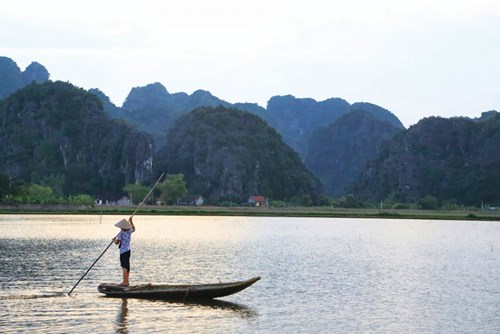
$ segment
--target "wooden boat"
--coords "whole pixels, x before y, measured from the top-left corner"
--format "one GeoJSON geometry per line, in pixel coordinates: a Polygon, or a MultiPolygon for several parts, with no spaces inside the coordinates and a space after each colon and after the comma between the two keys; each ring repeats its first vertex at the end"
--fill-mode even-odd
{"type": "Polygon", "coordinates": [[[227,296],[238,292],[250,286],[259,280],[261,277],[255,277],[248,280],[225,283],[202,284],[194,285],[158,284],[146,284],[130,286],[122,286],[110,283],[103,283],[98,286],[98,291],[109,297],[128,298],[156,299],[169,300],[191,300],[195,299],[202,300],[217,298],[227,296]]]}

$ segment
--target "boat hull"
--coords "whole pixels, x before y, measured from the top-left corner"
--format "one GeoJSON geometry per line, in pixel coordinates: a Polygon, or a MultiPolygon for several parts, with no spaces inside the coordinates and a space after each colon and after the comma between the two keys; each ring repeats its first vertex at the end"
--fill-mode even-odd
{"type": "Polygon", "coordinates": [[[98,286],[98,291],[109,297],[126,298],[134,298],[168,300],[190,300],[194,299],[201,300],[207,300],[227,296],[241,291],[258,281],[261,277],[255,277],[248,280],[235,282],[209,284],[187,285],[178,285],[162,284],[158,285],[150,284],[145,284],[126,287],[108,283],[103,283],[98,286]]]}

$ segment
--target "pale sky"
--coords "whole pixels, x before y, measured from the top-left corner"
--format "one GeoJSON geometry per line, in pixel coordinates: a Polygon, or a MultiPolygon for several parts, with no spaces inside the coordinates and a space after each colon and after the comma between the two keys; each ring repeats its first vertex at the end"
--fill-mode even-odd
{"type": "Polygon", "coordinates": [[[68,81],[84,89],[99,88],[120,107],[132,88],[159,81],[172,93],[183,91],[190,94],[197,89],[203,89],[228,102],[254,102],[264,107],[272,96],[290,94],[299,98],[310,97],[319,101],[334,97],[345,98],[349,102],[371,102],[390,110],[408,127],[428,116],[461,116],[478,117],[482,111],[500,110],[500,0],[494,0],[257,0],[223,0],[213,1],[191,0],[89,0],[83,1],[41,0],[16,0],[0,6],[0,55],[12,58],[22,70],[34,60],[48,68],[52,80],[68,81]]]}

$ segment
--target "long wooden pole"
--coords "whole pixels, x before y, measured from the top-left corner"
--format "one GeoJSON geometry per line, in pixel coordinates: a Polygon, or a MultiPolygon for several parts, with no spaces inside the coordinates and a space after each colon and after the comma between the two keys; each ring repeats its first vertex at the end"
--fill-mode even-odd
{"type": "Polygon", "coordinates": [[[131,217],[133,217],[144,203],[151,193],[153,192],[157,185],[158,184],[165,173],[162,173],[156,182],[147,194],[139,205],[133,213],[131,217]]]}
{"type": "Polygon", "coordinates": [[[83,279],[93,267],[98,261],[105,253],[113,243],[114,241],[113,239],[105,249],[94,262],[83,275],[73,287],[69,292],[68,295],[69,297],[73,291],[77,286],[83,279]]]}
{"type": "MultiPolygon", "coordinates": [[[[98,261],[106,252],[110,247],[113,244],[114,240],[112,240],[102,253],[99,256],[88,269],[68,293],[69,297],[73,291],[77,286],[83,279],[98,261]]],[[[133,213],[131,217],[133,217],[144,203],[149,196],[153,191],[154,190],[161,179],[163,177],[164,173],[163,172],[154,185],[133,213]]]]}

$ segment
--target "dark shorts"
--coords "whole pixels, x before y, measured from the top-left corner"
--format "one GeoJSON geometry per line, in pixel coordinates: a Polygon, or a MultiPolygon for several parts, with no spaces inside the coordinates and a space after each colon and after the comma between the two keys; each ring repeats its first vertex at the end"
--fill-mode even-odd
{"type": "Polygon", "coordinates": [[[130,250],[120,254],[120,263],[122,268],[126,268],[128,272],[129,270],[130,272],[130,260],[131,252],[130,250]]]}

